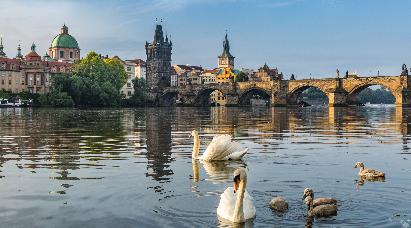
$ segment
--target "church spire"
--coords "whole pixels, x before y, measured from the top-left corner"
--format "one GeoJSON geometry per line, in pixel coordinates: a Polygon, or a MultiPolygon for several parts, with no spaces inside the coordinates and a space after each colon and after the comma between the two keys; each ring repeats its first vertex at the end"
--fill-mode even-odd
{"type": "Polygon", "coordinates": [[[34,42],[33,42],[31,46],[31,50],[32,52],[36,52],[36,49],[35,51],[36,47],[36,46],[34,42]]]}
{"type": "Polygon", "coordinates": [[[160,44],[164,43],[164,38],[163,33],[162,26],[161,24],[157,24],[156,26],[154,38],[153,43],[162,43],[160,44]]]}
{"type": "Polygon", "coordinates": [[[18,59],[22,59],[23,57],[22,53],[21,52],[21,46],[19,42],[17,49],[17,53],[16,58],[18,59]]]}
{"type": "Polygon", "coordinates": [[[224,42],[223,40],[223,51],[221,55],[221,57],[233,57],[230,52],[230,47],[228,37],[228,35],[226,31],[224,42]]]}
{"type": "Polygon", "coordinates": [[[0,37],[0,57],[7,57],[4,51],[4,49],[2,37],[0,37]]]}

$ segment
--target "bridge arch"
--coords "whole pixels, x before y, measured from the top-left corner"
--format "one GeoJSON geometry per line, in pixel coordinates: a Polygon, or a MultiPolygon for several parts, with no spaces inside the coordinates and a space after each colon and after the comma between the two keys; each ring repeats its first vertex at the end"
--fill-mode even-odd
{"type": "Polygon", "coordinates": [[[386,89],[394,96],[395,100],[394,102],[396,103],[401,102],[402,98],[402,94],[401,91],[397,91],[396,89],[392,88],[391,89],[391,85],[385,83],[373,82],[368,82],[370,83],[366,83],[360,84],[354,87],[349,91],[348,90],[347,103],[350,104],[357,104],[357,96],[365,89],[375,85],[383,87],[385,89],[386,89]]]}
{"type": "Polygon", "coordinates": [[[268,106],[270,103],[271,95],[271,91],[268,91],[262,88],[256,87],[253,87],[249,88],[240,94],[239,95],[239,105],[243,106],[247,106],[251,105],[251,99],[255,98],[267,101],[268,106]]]}
{"type": "Polygon", "coordinates": [[[211,94],[215,91],[219,91],[222,95],[222,96],[226,98],[226,95],[223,90],[221,90],[217,88],[212,87],[210,88],[205,88],[199,91],[196,95],[194,101],[194,106],[210,106],[212,103],[211,98],[211,94]]]}
{"type": "Polygon", "coordinates": [[[326,98],[327,96],[327,105],[329,99],[328,94],[325,90],[320,87],[315,85],[304,84],[300,86],[295,88],[287,94],[287,103],[290,105],[298,105],[299,100],[301,97],[302,93],[306,90],[310,88],[314,88],[322,93],[326,98]]]}
{"type": "Polygon", "coordinates": [[[166,92],[161,96],[159,102],[161,107],[162,106],[175,106],[177,102],[178,98],[178,92],[174,91],[168,91],[170,92],[166,92]]]}

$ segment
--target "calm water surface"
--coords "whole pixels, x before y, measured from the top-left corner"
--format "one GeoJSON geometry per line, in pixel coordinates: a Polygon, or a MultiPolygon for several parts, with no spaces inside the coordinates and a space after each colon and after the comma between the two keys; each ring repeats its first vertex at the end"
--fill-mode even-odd
{"type": "Polygon", "coordinates": [[[411,112],[400,108],[390,107],[338,108],[311,108],[297,109],[275,108],[244,109],[232,108],[198,108],[97,110],[45,109],[0,109],[0,227],[212,227],[230,225],[219,222],[216,213],[220,195],[228,186],[232,186],[232,172],[238,167],[247,167],[249,174],[247,189],[254,198],[258,214],[253,222],[245,224],[250,227],[302,227],[306,222],[306,208],[301,199],[304,187],[312,187],[318,196],[332,196],[339,200],[338,216],[332,218],[315,220],[312,227],[408,227],[411,221],[411,153],[409,149],[411,112]],[[242,144],[250,149],[243,162],[207,163],[193,163],[191,157],[193,142],[188,136],[193,128],[199,130],[203,149],[215,134],[231,134],[242,144]],[[363,161],[366,165],[386,171],[386,182],[357,182],[358,170],[353,168],[355,161],[363,161]],[[285,197],[291,206],[287,214],[277,214],[266,207],[271,198],[278,195],[285,197]]]}

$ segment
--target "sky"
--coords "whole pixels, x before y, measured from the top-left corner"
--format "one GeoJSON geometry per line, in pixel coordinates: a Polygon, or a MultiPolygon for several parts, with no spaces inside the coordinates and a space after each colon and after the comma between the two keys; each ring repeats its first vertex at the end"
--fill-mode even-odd
{"type": "Polygon", "coordinates": [[[24,53],[28,52],[32,43],[36,42],[38,54],[44,54],[64,23],[69,27],[69,33],[77,39],[83,56],[92,51],[111,56],[117,55],[124,59],[145,58],[144,43],[153,39],[156,18],[163,19],[163,30],[170,35],[173,42],[172,64],[200,65],[206,68],[214,68],[217,64],[217,56],[221,53],[224,36],[227,31],[236,68],[257,69],[266,63],[273,68],[277,67],[287,77],[293,73],[299,78],[317,78],[334,76],[337,68],[342,72],[346,71],[355,72],[361,76],[374,75],[379,71],[381,75],[400,75],[403,62],[411,67],[411,1],[407,0],[225,0],[0,0],[0,31],[7,56],[15,56],[17,44],[21,42],[24,53]]]}

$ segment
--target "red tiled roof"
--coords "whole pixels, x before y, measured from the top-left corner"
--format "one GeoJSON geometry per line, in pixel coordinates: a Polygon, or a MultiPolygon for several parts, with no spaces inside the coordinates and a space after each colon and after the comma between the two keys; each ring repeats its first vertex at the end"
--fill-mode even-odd
{"type": "Polygon", "coordinates": [[[69,71],[70,68],[72,64],[71,63],[63,62],[47,62],[46,64],[50,71],[55,67],[56,69],[56,71],[52,73],[62,73],[61,69],[64,68],[64,73],[69,71]]]}
{"type": "Polygon", "coordinates": [[[19,59],[13,59],[0,57],[0,70],[15,71],[19,71],[20,69],[20,63],[21,63],[19,59]],[[15,67],[15,69],[12,68],[13,64],[15,67]],[[4,69],[3,67],[3,63],[5,63],[4,69]]]}
{"type": "Polygon", "coordinates": [[[175,65],[178,67],[186,71],[196,70],[203,71],[203,68],[200,66],[183,65],[175,65]]]}
{"type": "Polygon", "coordinates": [[[134,63],[139,66],[145,65],[146,63],[144,60],[140,59],[136,59],[134,60],[126,60],[126,61],[134,63]]]}
{"type": "Polygon", "coordinates": [[[41,61],[41,58],[36,52],[33,51],[29,52],[27,55],[26,53],[25,60],[28,61],[41,61]]]}

